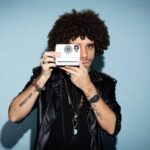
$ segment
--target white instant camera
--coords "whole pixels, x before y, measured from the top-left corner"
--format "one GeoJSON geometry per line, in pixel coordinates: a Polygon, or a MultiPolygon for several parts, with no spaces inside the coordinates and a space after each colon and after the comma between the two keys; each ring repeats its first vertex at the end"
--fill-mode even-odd
{"type": "Polygon", "coordinates": [[[56,52],[60,52],[61,54],[61,56],[56,58],[56,66],[79,66],[80,64],[80,45],[78,44],[56,44],[55,50],[56,52]]]}

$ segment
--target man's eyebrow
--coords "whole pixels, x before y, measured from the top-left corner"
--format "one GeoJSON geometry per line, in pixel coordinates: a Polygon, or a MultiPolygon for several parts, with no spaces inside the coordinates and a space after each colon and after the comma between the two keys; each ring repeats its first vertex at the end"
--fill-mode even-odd
{"type": "Polygon", "coordinates": [[[89,41],[88,44],[94,44],[94,41],[89,41]]]}
{"type": "Polygon", "coordinates": [[[91,46],[95,44],[93,41],[92,43],[88,43],[87,45],[91,45],[91,46]]]}

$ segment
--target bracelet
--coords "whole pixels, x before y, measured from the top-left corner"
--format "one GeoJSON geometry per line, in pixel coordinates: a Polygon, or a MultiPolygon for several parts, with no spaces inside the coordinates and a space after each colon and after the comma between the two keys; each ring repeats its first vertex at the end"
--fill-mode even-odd
{"type": "Polygon", "coordinates": [[[32,84],[35,88],[37,92],[40,92],[45,90],[45,87],[42,88],[37,84],[35,78],[32,83],[32,84]]]}
{"type": "Polygon", "coordinates": [[[88,103],[93,103],[98,102],[101,97],[101,95],[98,91],[98,93],[94,95],[91,99],[87,100],[90,102],[88,103]]]}

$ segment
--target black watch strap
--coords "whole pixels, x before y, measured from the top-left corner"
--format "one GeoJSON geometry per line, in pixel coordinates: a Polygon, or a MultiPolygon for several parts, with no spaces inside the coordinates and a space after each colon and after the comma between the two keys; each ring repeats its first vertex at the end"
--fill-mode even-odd
{"type": "Polygon", "coordinates": [[[93,103],[98,102],[101,97],[100,93],[95,94],[89,101],[88,99],[89,103],[93,103]]]}

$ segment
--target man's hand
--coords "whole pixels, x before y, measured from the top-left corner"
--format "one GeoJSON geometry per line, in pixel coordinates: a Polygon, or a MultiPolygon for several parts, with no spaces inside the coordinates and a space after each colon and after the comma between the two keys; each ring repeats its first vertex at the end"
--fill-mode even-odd
{"type": "Polygon", "coordinates": [[[61,67],[61,69],[65,70],[68,75],[69,73],[71,81],[79,88],[84,92],[88,99],[89,96],[90,97],[92,97],[90,96],[94,94],[92,93],[96,93],[96,90],[93,84],[90,79],[88,72],[88,70],[81,64],[80,63],[80,67],[75,67],[69,66],[61,67]]]}
{"type": "Polygon", "coordinates": [[[43,75],[49,78],[50,77],[54,67],[56,67],[55,60],[55,58],[60,56],[60,53],[58,53],[54,51],[49,51],[51,52],[44,52],[44,53],[41,59],[41,66],[42,68],[41,75],[43,75]]]}

